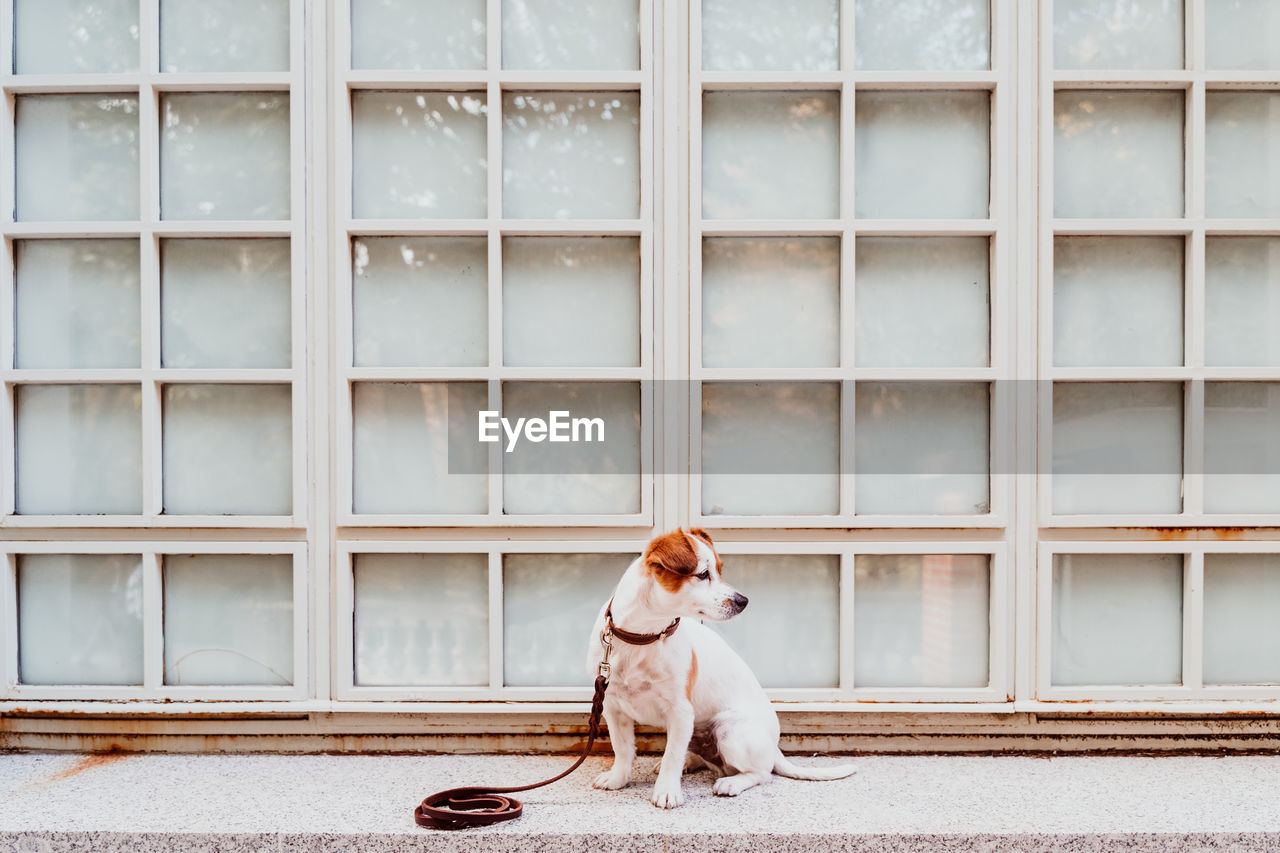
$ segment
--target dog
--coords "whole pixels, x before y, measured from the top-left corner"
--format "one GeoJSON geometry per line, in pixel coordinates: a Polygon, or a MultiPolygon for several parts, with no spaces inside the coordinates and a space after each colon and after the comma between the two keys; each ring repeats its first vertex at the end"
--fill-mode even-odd
{"type": "Polygon", "coordinates": [[[706,767],[718,774],[712,791],[719,796],[734,796],[768,781],[773,773],[802,780],[835,780],[854,773],[853,765],[805,769],[790,762],[779,749],[780,723],[761,685],[746,664],[720,636],[698,620],[725,621],[741,613],[749,600],[723,581],[721,561],[710,536],[701,528],[679,529],[653,539],[641,557],[628,566],[609,603],[602,606],[593,628],[588,658],[592,678],[600,672],[605,649],[600,637],[609,629],[611,648],[608,661],[610,683],[602,707],[614,753],[613,766],[594,780],[593,788],[615,790],[629,784],[635,753],[635,723],[666,728],[667,738],[651,800],[658,808],[674,808],[682,805],[681,773],[706,767]]]}

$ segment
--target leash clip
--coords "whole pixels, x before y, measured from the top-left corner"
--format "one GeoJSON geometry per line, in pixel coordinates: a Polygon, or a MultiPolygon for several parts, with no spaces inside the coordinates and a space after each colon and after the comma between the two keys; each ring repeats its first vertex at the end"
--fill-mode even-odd
{"type": "Polygon", "coordinates": [[[611,673],[611,665],[609,661],[610,654],[612,650],[612,631],[606,626],[602,632],[600,638],[604,651],[603,656],[598,668],[598,675],[609,680],[611,673]]]}

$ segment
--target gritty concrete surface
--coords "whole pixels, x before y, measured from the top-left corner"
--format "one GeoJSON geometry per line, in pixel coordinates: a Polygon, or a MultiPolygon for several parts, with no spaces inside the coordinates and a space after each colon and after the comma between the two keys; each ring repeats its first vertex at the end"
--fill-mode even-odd
{"type": "Polygon", "coordinates": [[[618,792],[593,791],[589,783],[608,761],[595,757],[570,777],[549,787],[519,795],[526,805],[523,818],[493,827],[447,833],[417,828],[410,811],[424,795],[443,788],[474,784],[519,784],[551,776],[571,762],[566,756],[361,756],[0,754],[0,852],[57,853],[64,851],[275,851],[279,853],[392,853],[396,851],[815,851],[1280,850],[1280,756],[1190,757],[1001,757],[905,756],[855,757],[856,775],[836,782],[807,782],[778,778],[735,799],[716,798],[707,772],[686,776],[684,807],[662,812],[648,802],[657,759],[640,758],[634,783],[618,792]]]}

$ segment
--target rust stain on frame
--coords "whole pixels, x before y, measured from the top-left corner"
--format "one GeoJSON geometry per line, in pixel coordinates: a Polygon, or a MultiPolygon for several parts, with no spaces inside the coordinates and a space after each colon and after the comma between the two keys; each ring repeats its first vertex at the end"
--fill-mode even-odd
{"type": "Polygon", "coordinates": [[[1139,527],[1113,528],[1116,532],[1130,536],[1141,536],[1146,533],[1157,541],[1202,541],[1209,540],[1230,541],[1261,538],[1268,532],[1266,528],[1231,526],[1214,526],[1210,527],[1169,528],[1149,528],[1139,527]]]}

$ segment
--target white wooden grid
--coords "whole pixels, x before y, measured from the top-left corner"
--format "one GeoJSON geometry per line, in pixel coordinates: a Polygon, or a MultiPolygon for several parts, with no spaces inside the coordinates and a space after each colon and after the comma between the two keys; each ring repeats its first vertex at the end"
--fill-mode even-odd
{"type": "Polygon", "coordinates": [[[1003,380],[1014,378],[1014,238],[1016,125],[1015,46],[1017,5],[1007,0],[992,0],[990,7],[990,71],[854,71],[854,0],[842,0],[840,7],[840,72],[715,72],[702,70],[701,5],[689,3],[689,178],[687,186],[688,243],[689,395],[690,474],[685,499],[692,522],[715,529],[752,528],[909,528],[918,530],[968,528],[1005,529],[1011,523],[1014,438],[1012,429],[1016,402],[1003,380]],[[825,515],[702,514],[702,458],[701,385],[706,382],[778,382],[840,382],[839,425],[839,512],[825,515]],[[839,366],[819,368],[711,368],[702,366],[700,340],[702,325],[702,252],[704,238],[724,236],[830,236],[839,238],[839,366]],[[859,514],[854,505],[856,466],[853,460],[855,431],[853,392],[859,381],[978,382],[990,389],[988,459],[990,512],[979,514],[859,514]],[[839,140],[840,218],[821,220],[731,220],[702,218],[702,101],[704,93],[730,90],[838,91],[840,95],[839,140]],[[860,236],[977,236],[989,238],[989,362],[987,367],[859,367],[854,364],[856,238],[860,236]],[[989,215],[983,219],[870,219],[854,217],[855,123],[858,91],[987,91],[991,96],[989,215]]]}
{"type": "MultiPolygon", "coordinates": [[[[1043,605],[1052,553],[1185,553],[1190,564],[1207,552],[1280,552],[1280,542],[1123,541],[1152,535],[1151,527],[1271,525],[1256,535],[1277,538],[1278,516],[1052,516],[1047,502],[1051,412],[1032,382],[1021,382],[1005,416],[992,409],[992,433],[1005,424],[1020,471],[1042,453],[1039,478],[993,476],[990,517],[854,516],[851,483],[842,483],[842,517],[829,524],[811,517],[700,517],[701,486],[671,472],[644,486],[645,508],[639,516],[502,516],[491,467],[490,511],[482,516],[354,516],[350,511],[350,384],[355,381],[482,379],[494,390],[503,379],[822,379],[827,380],[1164,379],[1193,385],[1193,380],[1280,380],[1277,368],[1206,368],[1203,363],[1203,242],[1206,235],[1280,234],[1280,220],[1205,219],[1202,194],[1205,91],[1277,88],[1278,73],[1206,71],[1203,67],[1203,0],[1188,0],[1188,67],[1181,71],[1088,72],[1052,70],[1052,4],[992,0],[992,71],[952,73],[846,71],[787,75],[702,73],[697,15],[682,4],[650,0],[642,17],[641,72],[529,72],[500,70],[499,0],[489,0],[489,67],[477,72],[349,71],[349,1],[312,5],[292,0],[291,72],[266,74],[15,75],[4,69],[0,122],[12,152],[14,98],[22,93],[139,92],[144,219],[150,198],[158,205],[158,96],[167,91],[290,91],[292,219],[285,222],[162,221],[118,222],[13,222],[13,174],[0,181],[6,260],[0,267],[0,300],[12,306],[14,239],[119,237],[143,240],[144,298],[158,288],[157,241],[168,236],[290,236],[293,244],[294,367],[285,371],[127,371],[4,371],[0,431],[13,447],[13,384],[38,382],[285,381],[294,383],[294,517],[13,517],[13,457],[6,457],[4,526],[20,537],[93,535],[98,541],[8,543],[14,553],[161,553],[169,544],[130,541],[140,527],[235,527],[196,535],[308,538],[311,568],[300,585],[308,600],[295,605],[295,651],[312,663],[296,665],[298,695],[259,696],[240,688],[211,688],[168,698],[214,700],[222,710],[495,711],[491,698],[465,699],[456,691],[371,697],[351,684],[349,615],[341,599],[352,553],[381,550],[452,551],[516,552],[639,551],[651,525],[664,528],[690,520],[713,528],[723,553],[840,553],[843,576],[854,553],[960,553],[963,547],[1003,554],[992,561],[992,687],[982,695],[911,690],[884,696],[775,692],[774,698],[805,710],[1070,711],[1086,699],[1119,712],[1169,710],[1186,713],[1271,708],[1276,688],[1090,688],[1080,697],[1046,685],[1049,623],[1043,605]],[[500,348],[501,235],[638,235],[642,240],[642,367],[603,371],[503,368],[494,356],[483,370],[351,368],[351,237],[472,234],[490,239],[490,346],[500,348]],[[700,372],[697,339],[702,235],[827,235],[841,237],[841,368],[811,371],[700,372]],[[991,236],[991,367],[957,371],[860,369],[851,366],[853,238],[854,234],[991,236]],[[835,89],[841,92],[842,218],[806,222],[701,221],[700,120],[702,90],[835,89]],[[500,202],[501,94],[504,90],[642,90],[642,219],[569,221],[502,220],[500,202]],[[485,220],[352,220],[350,213],[350,93],[357,89],[484,90],[488,93],[489,215],[485,220]],[[968,89],[992,91],[991,217],[985,220],[852,220],[853,118],[858,90],[968,89]],[[1153,369],[1051,367],[1052,241],[1055,234],[1175,234],[1187,237],[1185,366],[1153,369]],[[1081,88],[1186,90],[1186,214],[1180,219],[1054,220],[1051,201],[1053,92],[1081,88]],[[493,525],[525,527],[516,543],[493,525]]],[[[698,452],[700,399],[645,399],[643,447],[669,472],[698,452]]],[[[0,643],[7,676],[0,695],[58,710],[105,708],[99,699],[149,699],[149,695],[16,688],[17,620],[6,617],[0,643]]],[[[505,688],[506,712],[536,713],[580,707],[586,691],[505,688]]],[[[849,650],[852,584],[842,584],[842,684],[851,685],[849,650]]],[[[205,548],[297,550],[298,543],[234,543],[223,541],[175,545],[182,554],[205,548]]],[[[851,68],[853,0],[842,0],[841,69],[851,68]]],[[[157,60],[153,0],[142,0],[141,41],[157,60]]],[[[0,13],[0,49],[12,57],[12,3],[0,13]]],[[[11,556],[0,614],[16,613],[11,556]]],[[[12,323],[0,324],[0,350],[13,365],[12,323]]],[[[1184,650],[1196,645],[1195,600],[1188,605],[1184,650]]],[[[849,403],[842,400],[843,448],[853,447],[849,403]]],[[[146,635],[150,685],[155,683],[156,633],[146,635]]],[[[158,456],[145,475],[158,496],[158,456]]],[[[158,436],[158,396],[149,428],[158,436]]]]}
{"type": "Polygon", "coordinates": [[[1205,0],[1184,0],[1184,69],[1128,71],[1055,70],[1053,55],[1053,0],[1039,0],[1038,117],[1039,124],[1038,271],[1038,378],[1048,381],[1039,390],[1038,523],[1051,528],[1280,526],[1280,513],[1205,513],[1203,504],[1204,382],[1229,380],[1280,381],[1280,367],[1226,367],[1205,365],[1205,238],[1232,235],[1280,235],[1280,219],[1209,218],[1205,213],[1205,94],[1220,91],[1274,91],[1280,87],[1280,71],[1210,71],[1205,68],[1205,0]],[[1053,425],[1051,382],[1138,381],[1178,382],[1183,385],[1182,511],[1178,513],[1065,514],[1053,511],[1052,496],[1053,425]],[[1062,367],[1053,363],[1054,238],[1058,236],[1179,236],[1184,238],[1183,323],[1183,363],[1178,367],[1062,367]],[[1057,218],[1054,214],[1054,116],[1056,92],[1067,90],[1183,91],[1184,95],[1184,216],[1176,218],[1057,218]]]}
{"type": "MultiPolygon", "coordinates": [[[[136,94],[139,102],[140,219],[136,221],[82,221],[44,222],[15,221],[14,172],[8,169],[0,183],[0,227],[3,231],[4,254],[0,267],[0,303],[6,306],[0,330],[0,437],[7,447],[0,490],[0,528],[245,528],[304,529],[308,526],[309,468],[306,388],[308,340],[306,286],[308,267],[305,215],[307,201],[306,106],[303,66],[305,43],[304,0],[290,0],[290,71],[265,73],[160,73],[159,0],[141,0],[139,10],[140,72],[123,74],[18,75],[8,60],[0,70],[0,83],[4,96],[0,125],[8,152],[14,150],[14,108],[18,95],[108,92],[136,94]],[[291,367],[278,369],[162,368],[160,356],[160,242],[169,237],[288,237],[291,256],[291,367]],[[291,513],[287,515],[174,515],[163,512],[162,387],[177,383],[283,383],[291,387],[291,513]],[[160,218],[160,165],[161,105],[165,94],[178,92],[282,92],[289,96],[290,219],[272,221],[185,221],[160,218]],[[141,250],[141,363],[137,369],[16,369],[13,327],[15,240],[109,238],[138,239],[141,250]],[[111,384],[132,386],[141,390],[142,510],[138,515],[15,514],[15,390],[25,384],[111,384]]],[[[0,18],[6,56],[12,57],[13,3],[5,3],[0,18]]]]}
{"type": "Polygon", "coordinates": [[[216,541],[171,541],[101,542],[41,540],[3,543],[0,553],[3,569],[3,603],[6,614],[3,651],[4,695],[15,700],[131,700],[210,701],[243,700],[284,702],[302,700],[312,695],[310,680],[310,572],[305,543],[216,541]],[[288,555],[292,560],[293,681],[291,685],[238,685],[216,686],[173,685],[164,684],[164,638],[163,557],[167,555],[288,555]],[[143,684],[135,686],[21,684],[19,678],[17,559],[26,554],[88,555],[140,555],[143,578],[143,684]]]}
{"type": "MultiPolygon", "coordinates": [[[[503,555],[508,554],[556,554],[560,553],[641,554],[647,543],[647,537],[637,539],[505,541],[500,545],[492,540],[411,542],[371,540],[339,543],[337,547],[337,577],[334,600],[338,636],[343,638],[336,655],[335,699],[349,701],[517,701],[581,701],[590,699],[590,687],[555,686],[537,687],[505,685],[503,660],[504,638],[503,555]],[[355,683],[356,669],[354,642],[354,565],[357,554],[482,554],[487,556],[487,599],[489,658],[488,662],[489,682],[485,687],[446,686],[362,686],[355,683]]],[[[581,656],[584,679],[588,637],[583,635],[581,656]]]]}
{"type": "MultiPolygon", "coordinates": [[[[904,702],[951,703],[992,703],[1007,701],[1012,681],[1008,628],[1011,624],[1010,565],[1004,544],[996,542],[950,541],[910,542],[773,542],[717,542],[731,577],[734,555],[830,555],[840,559],[839,680],[838,687],[776,688],[766,691],[774,701],[787,703],[904,702]],[[854,561],[858,555],[912,555],[985,555],[989,557],[989,647],[990,683],[984,687],[854,688],[854,561]]],[[[564,541],[380,541],[343,542],[338,545],[338,579],[335,589],[336,633],[344,639],[337,651],[336,670],[343,674],[334,696],[343,701],[517,701],[582,701],[590,699],[590,687],[520,687],[503,685],[503,556],[507,554],[602,553],[640,554],[648,543],[643,539],[620,540],[564,541]],[[355,684],[354,635],[354,556],[374,553],[419,554],[483,554],[488,556],[489,682],[488,687],[424,686],[360,686],[355,684]]],[[[583,660],[590,638],[583,636],[583,660]]]]}
{"type": "Polygon", "coordinates": [[[351,69],[351,1],[337,0],[334,22],[336,144],[333,209],[337,235],[331,257],[337,289],[335,307],[337,365],[336,390],[337,525],[352,528],[503,526],[590,527],[654,527],[654,407],[655,292],[655,123],[653,1],[640,0],[640,69],[633,71],[513,71],[502,67],[501,0],[487,0],[487,68],[473,71],[373,71],[351,69]],[[489,409],[501,410],[503,382],[518,380],[571,381],[622,381],[638,383],[640,394],[640,510],[633,514],[507,514],[503,508],[502,450],[497,443],[488,450],[488,507],[486,513],[358,513],[354,512],[352,386],[357,382],[435,382],[468,380],[487,382],[489,409]],[[503,362],[503,238],[511,236],[573,236],[636,236],[640,249],[640,349],[638,366],[535,368],[505,366],[503,362]],[[354,367],[352,241],[359,236],[485,236],[488,248],[487,308],[488,356],[485,367],[354,367]],[[531,220],[505,217],[503,210],[503,97],[506,93],[568,90],[637,92],[639,99],[639,217],[626,220],[602,219],[531,220]],[[352,96],[360,90],[443,91],[485,92],[487,107],[487,217],[473,220],[359,219],[353,218],[352,96]]]}
{"type": "Polygon", "coordinates": [[[1155,702],[1185,700],[1277,700],[1277,685],[1207,685],[1203,684],[1204,604],[1204,561],[1206,555],[1231,554],[1276,554],[1280,549],[1275,542],[1194,540],[1107,541],[1072,540],[1043,542],[1039,546],[1038,574],[1037,698],[1045,703],[1094,701],[1145,700],[1155,702]],[[1180,684],[1063,686],[1052,684],[1053,564],[1055,555],[1132,555],[1169,554],[1183,556],[1182,599],[1182,679],[1180,684]]]}

